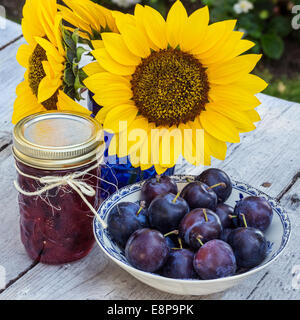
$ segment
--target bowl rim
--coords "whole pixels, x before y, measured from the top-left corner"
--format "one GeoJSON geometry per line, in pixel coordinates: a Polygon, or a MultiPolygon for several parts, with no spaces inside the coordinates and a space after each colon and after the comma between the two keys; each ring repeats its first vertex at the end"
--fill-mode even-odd
{"type": "MultiPolygon", "coordinates": [[[[94,217],[93,224],[93,232],[97,243],[101,249],[107,256],[124,269],[128,272],[132,274],[136,274],[157,280],[174,282],[178,283],[199,284],[211,284],[226,281],[224,282],[228,282],[241,279],[245,277],[249,276],[265,268],[275,261],[282,253],[289,243],[291,234],[291,222],[287,213],[285,209],[279,204],[278,200],[268,195],[264,192],[246,183],[237,181],[233,179],[230,180],[236,185],[243,185],[247,186],[252,189],[256,190],[259,195],[263,195],[269,200],[274,201],[276,205],[282,212],[285,216],[285,218],[289,225],[288,231],[286,236],[286,240],[284,244],[280,249],[275,256],[271,257],[269,261],[259,266],[253,268],[243,273],[221,278],[205,280],[199,279],[178,279],[165,277],[161,275],[148,272],[140,270],[130,265],[125,264],[123,261],[119,260],[111,255],[102,245],[98,239],[96,232],[96,226],[100,226],[96,217],[94,217]]],[[[99,213],[107,201],[111,201],[114,196],[119,193],[131,187],[136,186],[141,186],[147,180],[143,180],[130,185],[125,186],[121,188],[108,197],[99,207],[97,211],[99,215],[99,213]]],[[[182,179],[187,179],[189,178],[194,179],[198,176],[194,175],[173,175],[169,178],[182,179]]],[[[277,211],[273,209],[279,217],[282,224],[283,224],[282,219],[277,211]]],[[[129,194],[124,194],[122,198],[128,195],[129,194]]],[[[133,192],[137,192],[140,190],[136,190],[133,192]]],[[[119,201],[122,199],[118,199],[118,203],[119,201]]],[[[283,227],[284,231],[286,229],[283,227]]]]}

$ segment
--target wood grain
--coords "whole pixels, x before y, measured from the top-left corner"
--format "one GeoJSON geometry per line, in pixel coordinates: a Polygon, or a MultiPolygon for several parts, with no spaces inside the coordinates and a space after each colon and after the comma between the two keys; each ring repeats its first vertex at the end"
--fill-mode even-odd
{"type": "Polygon", "coordinates": [[[0,50],[4,47],[8,45],[12,42],[19,38],[22,34],[21,26],[18,24],[9,20],[4,20],[6,21],[1,20],[0,34],[0,50]]]}
{"type": "Polygon", "coordinates": [[[22,38],[4,49],[0,51],[0,90],[1,94],[0,103],[0,134],[5,136],[5,133],[10,133],[13,126],[11,122],[14,101],[16,97],[16,87],[23,79],[25,69],[20,66],[16,60],[16,54],[19,46],[26,41],[22,38]]]}

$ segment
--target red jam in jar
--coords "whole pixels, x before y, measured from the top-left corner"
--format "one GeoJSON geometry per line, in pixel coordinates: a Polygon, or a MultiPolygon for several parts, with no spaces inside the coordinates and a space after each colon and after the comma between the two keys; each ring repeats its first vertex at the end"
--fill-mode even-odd
{"type": "Polygon", "coordinates": [[[97,210],[100,204],[99,193],[99,181],[101,166],[98,162],[100,156],[103,151],[103,145],[100,139],[101,133],[101,128],[94,119],[82,114],[62,112],[45,112],[30,116],[20,121],[14,129],[14,152],[18,177],[16,182],[19,190],[19,200],[21,240],[28,254],[33,260],[49,264],[59,264],[71,262],[82,258],[88,254],[93,246],[94,240],[92,225],[94,214],[79,194],[65,179],[76,173],[75,181],[83,182],[95,191],[93,194],[84,195],[85,199],[97,210]],[[37,195],[35,193],[48,186],[51,186],[41,194],[37,195]]]}

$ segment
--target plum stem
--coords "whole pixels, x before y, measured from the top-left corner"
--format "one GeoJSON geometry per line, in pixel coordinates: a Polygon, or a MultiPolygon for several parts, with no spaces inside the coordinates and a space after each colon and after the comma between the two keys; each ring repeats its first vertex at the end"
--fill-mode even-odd
{"type": "Polygon", "coordinates": [[[225,188],[226,186],[226,184],[222,182],[215,184],[209,187],[209,189],[212,189],[216,187],[221,186],[225,188]]]}
{"type": "Polygon", "coordinates": [[[199,234],[196,238],[197,240],[200,244],[202,247],[204,245],[201,239],[202,238],[204,238],[200,235],[199,234]]]}
{"type": "Polygon", "coordinates": [[[179,231],[178,230],[174,230],[169,232],[165,234],[164,233],[164,237],[166,237],[173,234],[178,235],[179,233],[179,231]]]}
{"type": "Polygon", "coordinates": [[[180,194],[180,192],[178,192],[174,199],[171,201],[174,203],[176,203],[176,201],[180,194]]]}
{"type": "Polygon", "coordinates": [[[231,219],[236,218],[238,217],[235,215],[231,215],[230,214],[227,216],[231,219]]]}
{"type": "Polygon", "coordinates": [[[178,242],[181,250],[183,248],[182,243],[182,241],[180,237],[178,237],[178,242]]]}
{"type": "Polygon", "coordinates": [[[206,209],[203,209],[203,213],[205,218],[205,221],[208,222],[208,217],[207,216],[206,209]]]}
{"type": "Polygon", "coordinates": [[[246,220],[245,214],[241,213],[240,215],[242,215],[245,228],[249,227],[248,226],[246,220]]]}
{"type": "Polygon", "coordinates": [[[170,249],[174,250],[182,250],[183,249],[182,242],[180,237],[178,237],[179,248],[178,248],[175,247],[170,249]]]}
{"type": "Polygon", "coordinates": [[[156,175],[156,180],[159,184],[160,180],[160,175],[156,175]]]}
{"type": "Polygon", "coordinates": [[[143,207],[141,205],[138,211],[137,210],[136,216],[138,216],[143,209],[143,207]]]}
{"type": "Polygon", "coordinates": [[[191,182],[193,182],[193,180],[189,178],[186,178],[186,181],[190,183],[191,182]]]}
{"type": "Polygon", "coordinates": [[[136,216],[138,216],[143,209],[144,209],[146,205],[145,206],[145,201],[141,201],[140,204],[139,210],[137,211],[136,216]]]}

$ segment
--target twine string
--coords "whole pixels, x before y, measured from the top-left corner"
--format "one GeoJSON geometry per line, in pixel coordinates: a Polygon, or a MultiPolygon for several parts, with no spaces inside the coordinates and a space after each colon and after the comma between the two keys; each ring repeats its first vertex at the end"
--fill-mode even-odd
{"type": "Polygon", "coordinates": [[[118,191],[118,186],[97,176],[90,174],[89,172],[95,169],[100,165],[98,160],[96,164],[83,171],[77,172],[63,176],[50,176],[38,177],[31,175],[27,174],[20,170],[15,163],[15,167],[18,173],[23,176],[37,181],[45,186],[32,192],[29,192],[21,188],[17,181],[14,179],[14,185],[17,191],[26,196],[40,196],[44,193],[50,190],[60,186],[67,185],[77,193],[92,212],[96,218],[101,224],[104,229],[106,229],[107,225],[105,221],[99,216],[97,212],[91,204],[86,198],[86,196],[91,197],[95,195],[96,193],[95,189],[90,185],[81,179],[86,173],[104,182],[114,186],[118,191]]]}

